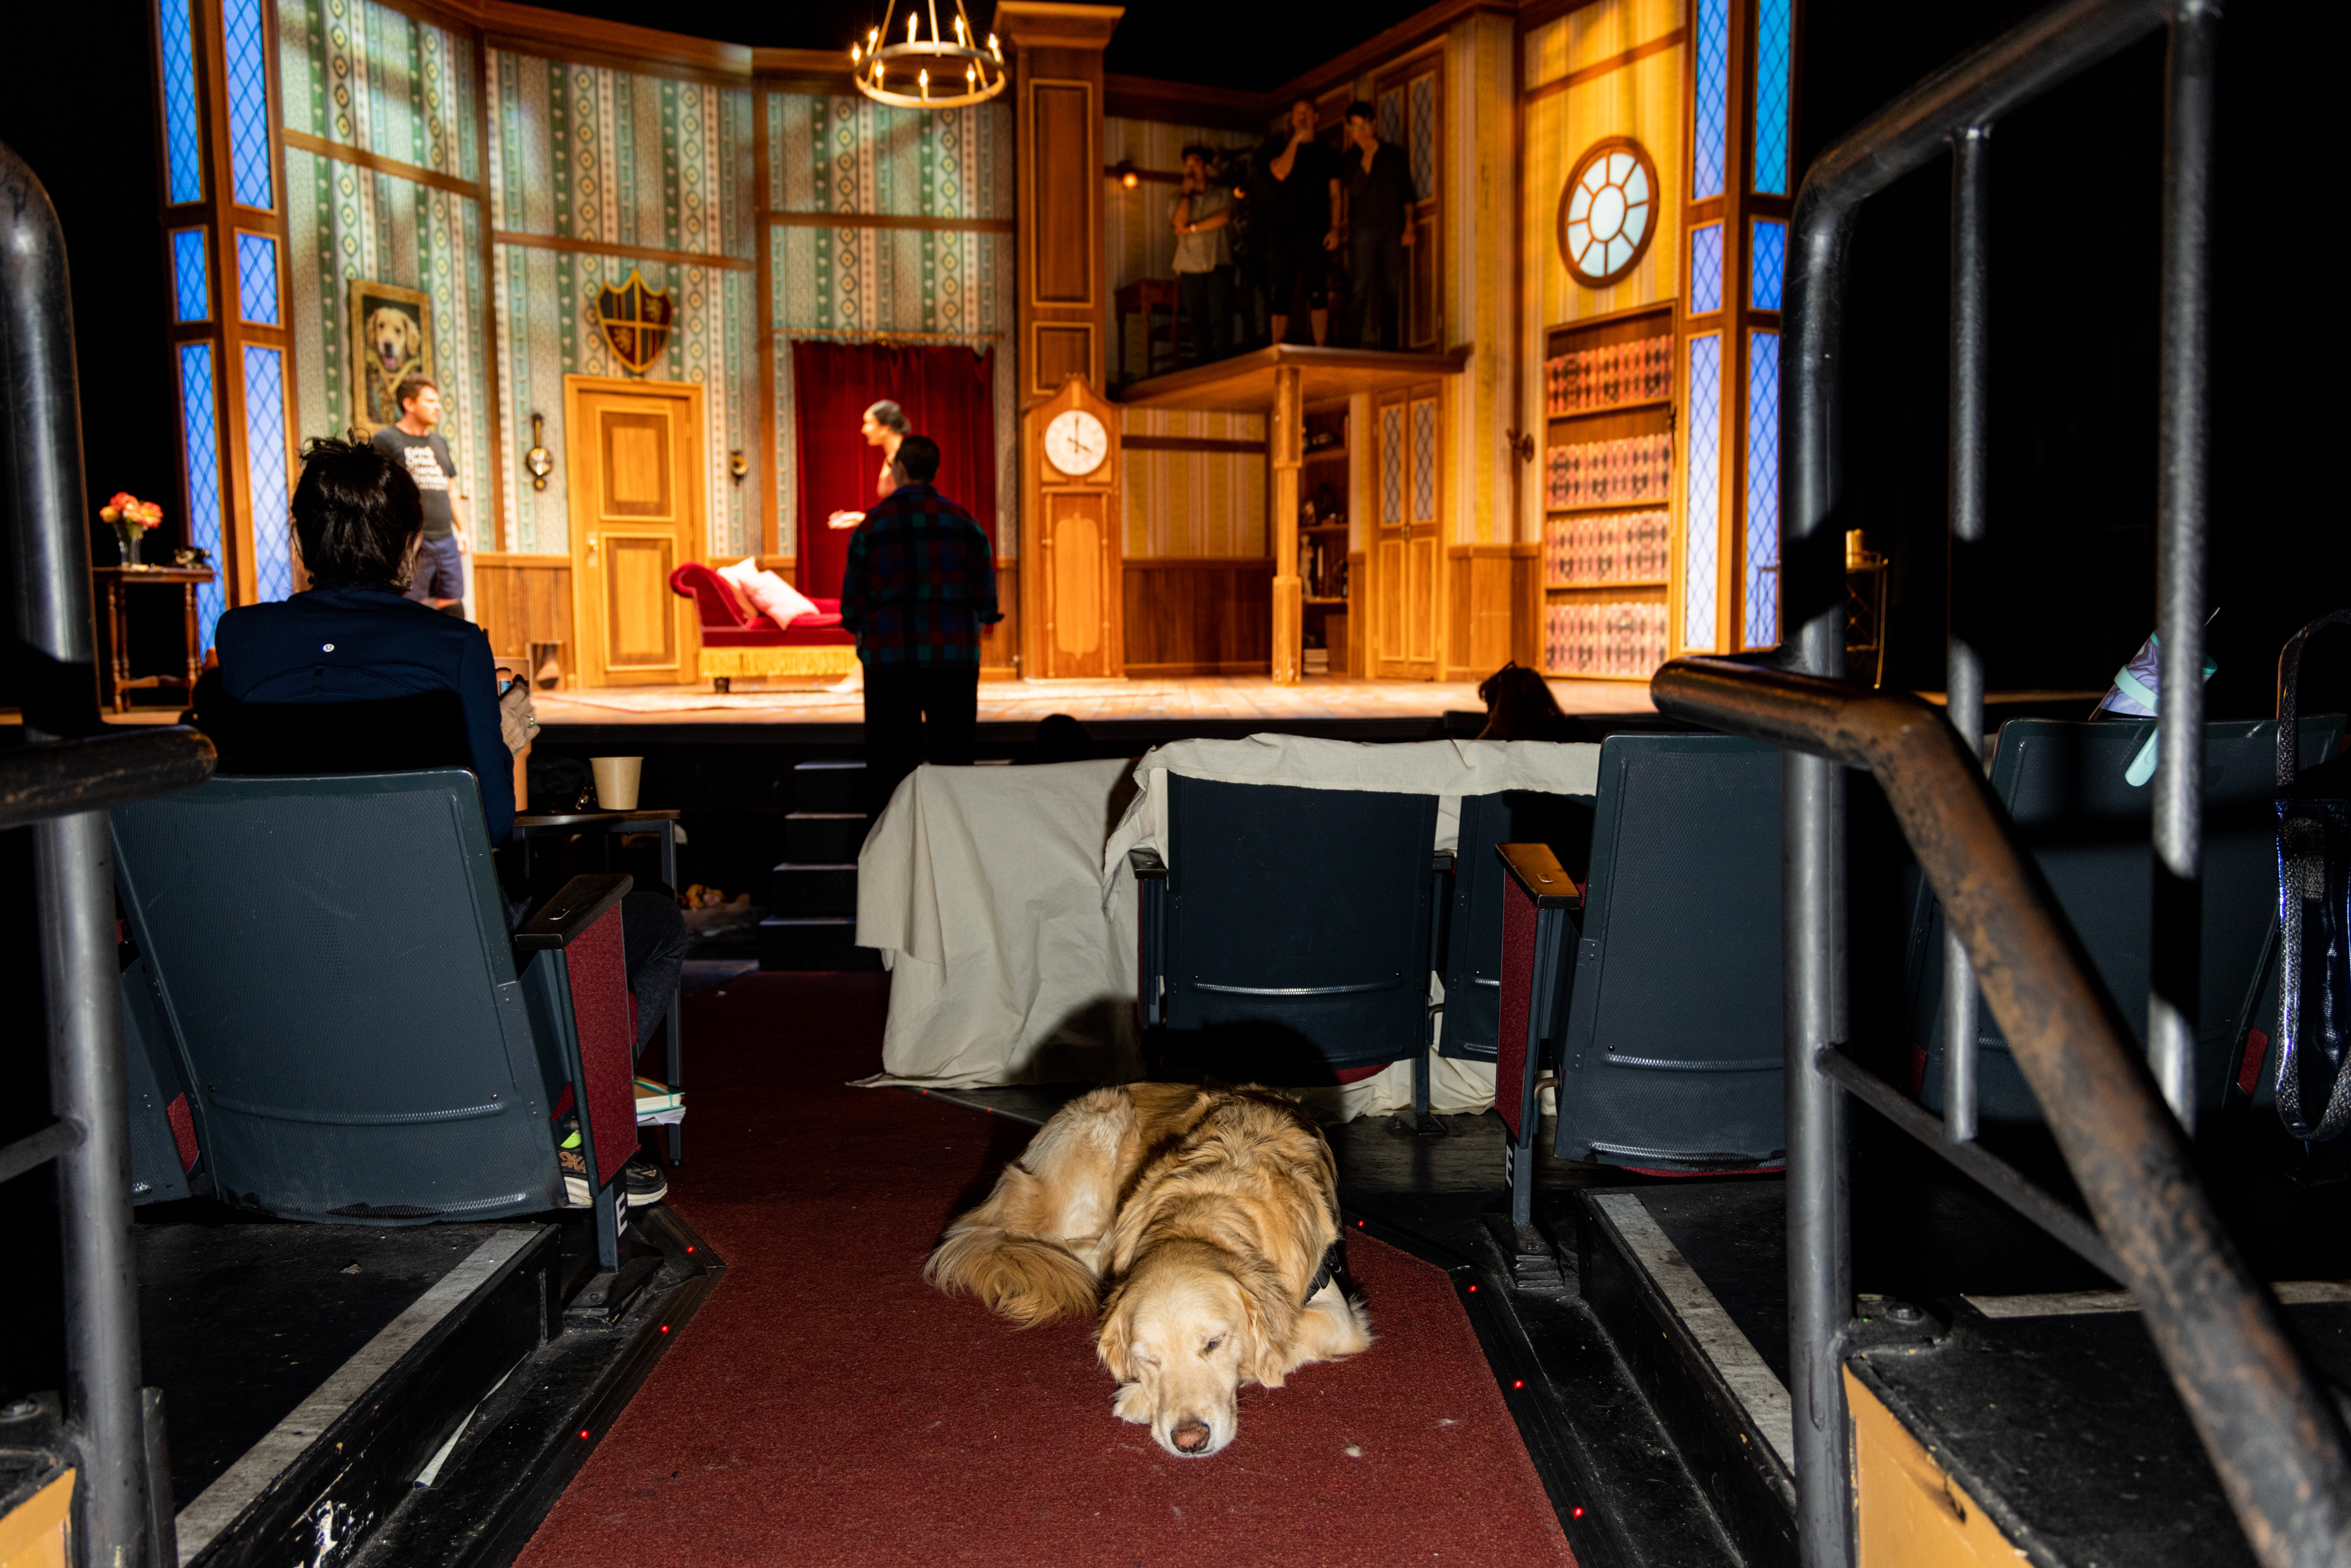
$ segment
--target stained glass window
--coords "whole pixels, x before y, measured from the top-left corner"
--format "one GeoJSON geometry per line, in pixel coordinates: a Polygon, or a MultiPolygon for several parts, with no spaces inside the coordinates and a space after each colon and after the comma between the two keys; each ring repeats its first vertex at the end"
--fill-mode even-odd
{"type": "Polygon", "coordinates": [[[189,543],[206,551],[220,572],[213,583],[198,589],[199,642],[203,648],[212,645],[214,627],[224,607],[221,576],[226,571],[222,550],[222,516],[214,404],[213,349],[208,343],[189,343],[180,346],[181,395],[190,510],[188,534],[189,543]]]}
{"type": "Polygon", "coordinates": [[[1436,450],[1437,402],[1433,400],[1422,400],[1411,404],[1412,446],[1411,479],[1412,494],[1412,520],[1416,523],[1433,522],[1436,516],[1436,450]]]}
{"type": "Polygon", "coordinates": [[[252,508],[256,594],[261,601],[283,600],[292,593],[289,500],[282,357],[279,350],[247,344],[243,350],[247,476],[252,508]]]}
{"type": "Polygon", "coordinates": [[[1724,192],[1727,141],[1729,0],[1698,0],[1695,66],[1692,201],[1720,195],[1724,192]]]}
{"type": "Polygon", "coordinates": [[[1376,105],[1378,120],[1377,134],[1381,140],[1400,146],[1405,145],[1404,117],[1404,91],[1400,89],[1391,89],[1379,94],[1376,105]]]}
{"type": "Polygon", "coordinates": [[[162,47],[165,144],[170,204],[175,204],[200,201],[204,194],[203,152],[198,116],[192,27],[188,0],[160,0],[159,12],[162,47]]]}
{"type": "Polygon", "coordinates": [[[238,204],[266,210],[274,206],[268,133],[267,88],[261,0],[225,0],[224,17],[233,198],[238,204]]]}
{"type": "Polygon", "coordinates": [[[1720,309],[1723,299],[1723,226],[1719,221],[1694,227],[1691,232],[1691,314],[1703,314],[1720,309]]]}
{"type": "Polygon", "coordinates": [[[1786,225],[1778,220],[1753,219],[1750,249],[1750,308],[1761,310],[1782,309],[1785,254],[1786,225]]]}
{"type": "Polygon", "coordinates": [[[1757,193],[1785,195],[1788,192],[1790,67],[1792,52],[1792,0],[1760,0],[1757,24],[1753,188],[1757,193]]]}
{"type": "Polygon", "coordinates": [[[1716,643],[1720,409],[1720,336],[1710,332],[1688,340],[1688,407],[1689,428],[1686,503],[1685,592],[1683,643],[1688,648],[1711,649],[1716,643]]]}
{"type": "Polygon", "coordinates": [[[1651,236],[1656,193],[1653,165],[1639,146],[1622,142],[1590,152],[1569,182],[1561,217],[1561,245],[1563,256],[1580,280],[1592,287],[1603,287],[1618,279],[1639,261],[1651,236]]]}
{"type": "Polygon", "coordinates": [[[1403,511],[1403,409],[1401,405],[1391,405],[1382,409],[1381,472],[1382,507],[1381,521],[1384,527],[1402,527],[1405,521],[1403,511]]]}
{"type": "Polygon", "coordinates": [[[1432,74],[1416,78],[1409,84],[1411,131],[1409,148],[1416,199],[1426,200],[1434,195],[1436,189],[1434,160],[1436,145],[1436,77],[1432,74]]]}
{"type": "Polygon", "coordinates": [[[1750,334],[1747,394],[1747,465],[1745,494],[1744,645],[1751,649],[1778,644],[1778,580],[1780,521],[1779,473],[1779,333],[1754,330],[1750,334]]]}
{"type": "Polygon", "coordinates": [[[237,235],[237,265],[241,317],[245,321],[271,326],[279,325],[278,274],[276,240],[270,236],[242,233],[237,235]]]}
{"type": "Polygon", "coordinates": [[[174,231],[171,235],[172,265],[176,320],[183,322],[204,321],[211,317],[210,294],[205,230],[198,229],[174,231]]]}

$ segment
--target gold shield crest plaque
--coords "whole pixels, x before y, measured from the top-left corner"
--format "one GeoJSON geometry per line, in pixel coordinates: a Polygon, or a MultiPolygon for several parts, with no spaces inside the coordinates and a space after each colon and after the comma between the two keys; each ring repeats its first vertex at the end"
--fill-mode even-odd
{"type": "Polygon", "coordinates": [[[609,284],[600,288],[590,307],[591,316],[613,354],[630,372],[642,374],[658,361],[666,345],[674,312],[671,289],[650,289],[633,267],[625,283],[616,288],[609,284]]]}

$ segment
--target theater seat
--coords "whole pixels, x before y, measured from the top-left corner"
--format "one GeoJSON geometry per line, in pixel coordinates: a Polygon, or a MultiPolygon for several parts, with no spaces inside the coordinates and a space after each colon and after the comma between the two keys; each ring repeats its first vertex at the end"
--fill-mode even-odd
{"type": "Polygon", "coordinates": [[[442,769],[347,776],[226,778],[113,811],[117,888],[135,962],[127,969],[134,1098],[149,1078],[144,1165],[175,1156],[224,1202],[294,1220],[382,1225],[487,1219],[553,1210],[567,1203],[554,1120],[577,1103],[602,1262],[617,1265],[621,1167],[636,1148],[629,1007],[618,905],[629,877],[576,877],[510,938],[472,775],[442,769]]]}
{"type": "Polygon", "coordinates": [[[1571,878],[1580,882],[1588,864],[1593,821],[1592,798],[1521,791],[1463,798],[1460,808],[1456,871],[1448,886],[1442,934],[1444,1002],[1437,1052],[1451,1059],[1492,1062],[1498,1059],[1506,862],[1496,852],[1501,843],[1540,843],[1552,852],[1571,878]]]}
{"type": "MultiPolygon", "coordinates": [[[[2153,788],[2129,785],[2124,770],[2147,740],[2152,721],[2014,720],[2000,729],[1991,781],[2125,1023],[2142,1050],[2147,1044],[2153,864],[2150,834],[2153,788]]],[[[2254,1013],[2264,989],[2275,1008],[2274,977],[2268,974],[2278,923],[2273,720],[2208,723],[2204,748],[2203,904],[2196,1080],[2199,1107],[2217,1109],[2239,1078],[2248,1028],[2274,1031],[2254,1013]]],[[[1914,891],[1908,941],[1907,986],[1917,1097],[1938,1113],[1943,1109],[1943,917],[1931,889],[1920,883],[1914,891]]],[[[2039,1124],[2042,1113],[1989,1009],[1979,1004],[1978,1115],[1985,1123],[2039,1124]]],[[[2304,717],[2298,727],[2303,768],[2330,755],[2344,728],[2343,715],[2304,717]]]]}
{"type": "Polygon", "coordinates": [[[1141,1008],[1162,1072],[1301,1086],[1355,1081],[1408,1056],[1426,1072],[1434,884],[1432,860],[1437,796],[1231,783],[1168,774],[1168,862],[1139,864],[1141,1008]]]}
{"type": "MultiPolygon", "coordinates": [[[[1503,1043],[1510,1050],[1513,1021],[1532,1016],[1545,1031],[1530,1053],[1535,1068],[1556,1064],[1559,1110],[1555,1152],[1567,1158],[1673,1175],[1776,1167],[1784,1162],[1782,1071],[1780,757],[1777,747],[1722,736],[1614,736],[1603,744],[1581,920],[1547,952],[1532,953],[1539,921],[1510,927],[1507,943],[1520,949],[1503,988],[1503,1043]]],[[[1498,1105],[1510,1087],[1498,1081],[1498,1105]]]]}

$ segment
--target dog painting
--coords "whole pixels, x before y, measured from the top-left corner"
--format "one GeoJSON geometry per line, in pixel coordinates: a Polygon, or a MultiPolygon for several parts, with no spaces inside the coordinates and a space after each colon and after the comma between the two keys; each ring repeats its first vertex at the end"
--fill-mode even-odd
{"type": "Polygon", "coordinates": [[[955,1219],[925,1269],[925,1279],[950,1294],[968,1293],[1020,1326],[1100,1311],[1097,1355],[1117,1383],[1113,1413],[1148,1428],[1157,1446],[1176,1458],[1208,1458],[1237,1436],[1238,1387],[1252,1383],[1277,1389],[1299,1365],[1360,1353],[1372,1343],[1367,1315],[1345,1290],[1333,1156],[1321,1130],[1290,1098],[1265,1089],[1144,1083],[1092,1091],[1055,1114],[1001,1176],[987,1201],[955,1219]]]}
{"type": "Polygon", "coordinates": [[[350,361],[353,371],[352,423],[368,433],[398,421],[401,413],[394,393],[402,380],[412,373],[433,374],[431,301],[425,293],[392,285],[356,279],[350,282],[348,319],[353,330],[350,361]]]}

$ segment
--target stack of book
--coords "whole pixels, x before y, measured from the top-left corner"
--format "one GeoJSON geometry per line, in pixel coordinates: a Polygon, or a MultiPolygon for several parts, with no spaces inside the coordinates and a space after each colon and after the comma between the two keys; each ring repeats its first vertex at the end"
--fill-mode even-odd
{"type": "Polygon", "coordinates": [[[1329,672],[1329,650],[1324,647],[1310,647],[1301,649],[1303,673],[1310,675],[1327,675],[1329,672]]]}
{"type": "Polygon", "coordinates": [[[682,1122],[684,1113],[682,1092],[674,1091],[665,1084],[637,1077],[634,1082],[637,1124],[641,1126],[653,1124],[669,1124],[682,1122]]]}
{"type": "Polygon", "coordinates": [[[1615,582],[1665,580],[1669,571],[1670,514],[1663,509],[1634,513],[1546,519],[1543,556],[1545,586],[1559,587],[1615,582]]]}
{"type": "Polygon", "coordinates": [[[1667,608],[1664,603],[1612,603],[1556,604],[1547,607],[1545,628],[1546,670],[1553,675],[1649,676],[1667,657],[1667,608]]]}
{"type": "Polygon", "coordinates": [[[1671,492],[1672,437],[1668,432],[1655,434],[1552,446],[1546,454],[1546,506],[1552,509],[1666,500],[1671,492]]]}
{"type": "Polygon", "coordinates": [[[1672,394],[1673,357],[1671,335],[1660,336],[1574,350],[1552,357],[1545,364],[1546,413],[1555,416],[1627,403],[1662,400],[1672,394]]]}

